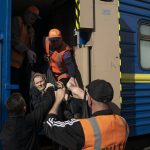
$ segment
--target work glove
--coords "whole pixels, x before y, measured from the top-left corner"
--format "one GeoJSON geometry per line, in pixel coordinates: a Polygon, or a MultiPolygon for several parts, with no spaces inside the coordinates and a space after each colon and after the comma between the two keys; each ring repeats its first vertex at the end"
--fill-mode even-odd
{"type": "Polygon", "coordinates": [[[46,91],[49,87],[53,87],[55,86],[51,83],[47,83],[45,88],[44,91],[46,91]]]}
{"type": "Polygon", "coordinates": [[[30,64],[32,64],[36,63],[36,53],[31,50],[28,50],[27,53],[28,60],[30,64]]]}

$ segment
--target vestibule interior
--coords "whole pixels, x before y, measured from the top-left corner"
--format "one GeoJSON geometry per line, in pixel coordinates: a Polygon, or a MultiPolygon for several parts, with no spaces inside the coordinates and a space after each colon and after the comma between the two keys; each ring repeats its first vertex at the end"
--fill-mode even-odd
{"type": "Polygon", "coordinates": [[[74,0],[12,0],[12,16],[22,16],[26,8],[31,5],[34,5],[38,7],[40,12],[41,19],[37,20],[35,24],[34,24],[36,39],[36,46],[35,51],[37,54],[37,58],[40,62],[43,52],[44,53],[43,37],[47,36],[50,29],[55,28],[61,29],[63,38],[65,41],[65,42],[72,46],[74,42],[74,33],[75,11],[74,13],[75,8],[75,4],[74,0]]]}

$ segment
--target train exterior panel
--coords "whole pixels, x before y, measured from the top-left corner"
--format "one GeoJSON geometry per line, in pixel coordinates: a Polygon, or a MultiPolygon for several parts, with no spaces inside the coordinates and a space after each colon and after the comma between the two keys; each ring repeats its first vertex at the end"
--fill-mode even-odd
{"type": "Polygon", "coordinates": [[[121,40],[120,44],[121,50],[121,70],[122,74],[121,78],[122,90],[121,94],[122,98],[122,103],[121,110],[122,114],[127,120],[129,124],[130,128],[130,135],[133,136],[145,134],[150,133],[150,63],[149,59],[150,55],[150,0],[120,0],[120,5],[119,9],[120,13],[120,32],[121,40]]]}

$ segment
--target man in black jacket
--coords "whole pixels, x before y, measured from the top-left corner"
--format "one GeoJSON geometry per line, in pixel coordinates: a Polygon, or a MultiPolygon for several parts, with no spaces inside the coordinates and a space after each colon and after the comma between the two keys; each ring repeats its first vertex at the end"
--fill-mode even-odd
{"type": "Polygon", "coordinates": [[[4,150],[39,150],[38,135],[40,129],[41,129],[43,122],[44,119],[52,105],[55,99],[55,97],[51,95],[52,89],[49,87],[43,95],[43,99],[32,113],[25,115],[26,109],[26,105],[25,101],[21,95],[20,93],[13,93],[8,99],[6,103],[6,107],[8,112],[8,119],[3,128],[1,133],[0,134],[0,139],[4,150]]]}
{"type": "Polygon", "coordinates": [[[30,99],[31,97],[30,106],[30,110],[33,111],[37,106],[38,108],[39,103],[43,100],[43,96],[45,92],[46,92],[48,87],[51,87],[51,95],[54,96],[54,88],[53,84],[49,83],[47,83],[45,75],[44,75],[40,73],[35,73],[32,78],[32,86],[30,90],[30,99]]]}

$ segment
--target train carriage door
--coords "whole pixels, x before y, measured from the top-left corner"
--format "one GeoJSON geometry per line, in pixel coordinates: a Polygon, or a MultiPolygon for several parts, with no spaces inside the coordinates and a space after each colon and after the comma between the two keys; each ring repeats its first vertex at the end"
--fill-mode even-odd
{"type": "Polygon", "coordinates": [[[0,129],[6,118],[5,102],[10,92],[9,86],[10,76],[10,68],[9,70],[10,62],[9,60],[10,56],[10,35],[11,17],[11,0],[0,0],[0,7],[1,5],[0,14],[0,61],[1,59],[0,64],[0,129]]]}

